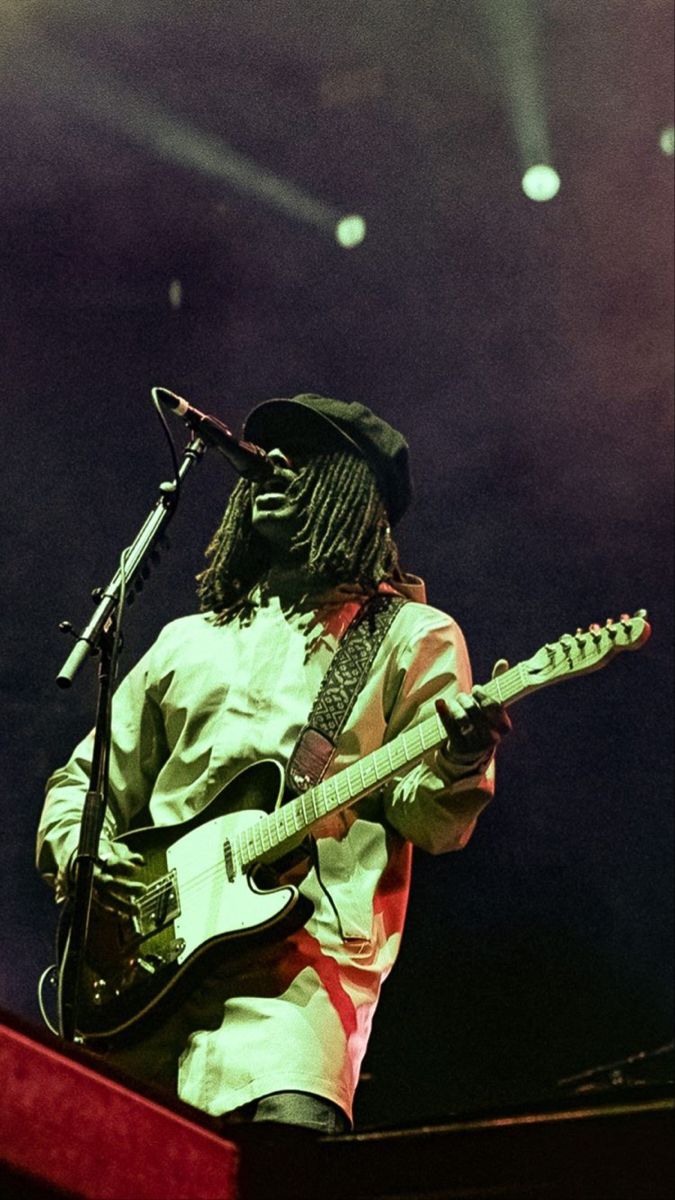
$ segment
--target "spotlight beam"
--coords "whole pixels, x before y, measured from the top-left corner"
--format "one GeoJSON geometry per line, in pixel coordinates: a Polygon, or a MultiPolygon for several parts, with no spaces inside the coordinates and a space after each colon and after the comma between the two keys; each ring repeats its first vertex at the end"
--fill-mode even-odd
{"type": "MultiPolygon", "coordinates": [[[[256,162],[216,135],[208,133],[169,112],[133,89],[108,76],[104,77],[85,61],[33,37],[36,77],[47,92],[65,103],[81,117],[117,132],[128,141],[154,153],[164,161],[189,169],[227,185],[242,194],[252,196],[277,212],[328,234],[342,245],[349,247],[364,239],[343,241],[338,232],[346,219],[354,220],[354,214],[345,213],[256,162]]],[[[358,218],[362,223],[365,237],[365,222],[358,218]]]]}
{"type": "MultiPolygon", "coordinates": [[[[502,88],[521,162],[523,172],[527,173],[536,166],[545,169],[548,165],[553,173],[551,144],[548,125],[541,56],[540,14],[532,0],[481,0],[486,26],[493,44],[497,63],[500,71],[502,88]]],[[[540,195],[537,199],[550,199],[550,196],[540,195]]]]}

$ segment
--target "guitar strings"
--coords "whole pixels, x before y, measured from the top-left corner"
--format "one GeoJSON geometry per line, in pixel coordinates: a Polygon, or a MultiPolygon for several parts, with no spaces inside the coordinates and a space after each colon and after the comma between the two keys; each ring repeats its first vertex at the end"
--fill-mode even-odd
{"type": "MultiPolygon", "coordinates": [[[[268,847],[264,846],[265,839],[262,833],[259,840],[263,848],[261,854],[257,849],[255,843],[255,835],[259,822],[255,821],[228,840],[232,853],[233,867],[242,873],[246,867],[256,865],[265,853],[275,848],[271,839],[268,847]],[[249,855],[252,848],[253,856],[249,855]]],[[[140,914],[146,916],[159,906],[164,895],[171,892],[175,886],[170,872],[149,884],[138,904],[140,914]]],[[[212,876],[220,876],[224,868],[223,862],[219,860],[198,872],[180,886],[180,896],[184,897],[208,883],[212,876]]],[[[265,814],[273,824],[280,825],[287,838],[299,833],[301,829],[295,829],[290,835],[287,828],[288,820],[279,811],[271,814],[265,814]]],[[[320,813],[315,820],[319,820],[324,814],[320,813]]],[[[307,794],[301,798],[306,801],[307,794]]]]}
{"type": "MultiPolygon", "coordinates": [[[[275,835],[282,834],[281,842],[300,833],[303,828],[333,811],[335,805],[330,806],[329,787],[333,790],[338,803],[352,797],[348,780],[344,800],[340,796],[339,774],[306,793],[273,814],[266,814],[270,823],[276,826],[275,835]],[[305,809],[309,803],[314,808],[314,819],[308,823],[305,809]],[[325,796],[330,807],[319,810],[319,802],[325,796]],[[301,824],[298,828],[296,813],[301,816],[301,824]],[[294,826],[289,832],[289,823],[294,826]]],[[[237,834],[230,842],[234,866],[240,869],[259,861],[265,853],[274,849],[274,836],[270,838],[270,845],[266,846],[264,832],[258,829],[259,822],[255,821],[237,834]],[[257,840],[263,850],[258,850],[257,840]],[[260,836],[256,840],[256,831],[260,836]]],[[[150,885],[138,905],[141,915],[146,915],[159,905],[163,896],[172,891],[174,884],[169,873],[150,885]]],[[[435,726],[436,742],[440,726],[437,717],[432,717],[429,722],[423,723],[401,736],[406,759],[430,748],[425,746],[421,726],[431,724],[435,726]],[[412,735],[419,741],[412,751],[404,740],[412,735]]],[[[211,876],[222,873],[223,863],[218,861],[195,875],[181,885],[180,894],[186,897],[194,887],[200,888],[211,876]]],[[[391,760],[391,748],[387,747],[388,765],[396,769],[391,760]]],[[[346,776],[349,771],[354,771],[355,764],[341,773],[346,776]]],[[[361,772],[360,781],[365,782],[361,772]]],[[[374,786],[380,780],[373,780],[374,786]]]]}
{"type": "MultiPolygon", "coordinates": [[[[273,845],[264,847],[264,834],[261,829],[259,840],[263,848],[261,855],[257,848],[256,843],[257,820],[229,840],[234,868],[242,872],[248,866],[254,866],[273,845]],[[252,847],[253,857],[248,856],[252,847]]],[[[496,698],[502,701],[510,698],[522,689],[525,677],[524,664],[519,663],[486,685],[486,690],[497,692],[496,698]]],[[[141,916],[146,916],[158,908],[163,897],[174,889],[175,885],[170,873],[149,884],[138,905],[141,916]]],[[[208,884],[213,876],[222,875],[223,863],[219,861],[205,868],[181,884],[180,895],[184,897],[208,884]]],[[[353,771],[362,764],[357,763],[296,799],[305,804],[311,799],[316,814],[316,801],[328,784],[332,784],[339,802],[340,775],[353,771]]],[[[405,739],[416,735],[420,740],[420,745],[412,752],[413,756],[421,749],[423,754],[437,742],[437,737],[429,747],[424,747],[423,727],[436,721],[436,733],[443,729],[437,717],[432,717],[400,736],[407,759],[411,754],[405,744],[405,739]]],[[[287,821],[289,806],[285,806],[286,814],[282,810],[266,815],[272,824],[280,826],[286,836],[290,838],[301,831],[297,828],[288,834],[287,821]]],[[[388,745],[374,752],[374,756],[383,751],[391,752],[392,746],[388,745]]],[[[333,810],[329,807],[324,813],[317,814],[316,821],[333,810]]],[[[394,770],[405,764],[400,763],[394,770]]]]}
{"type": "MultiPolygon", "coordinates": [[[[335,809],[334,805],[317,815],[316,801],[332,783],[339,805],[340,801],[340,776],[360,768],[361,782],[365,782],[362,765],[360,761],[299,797],[284,809],[266,815],[272,825],[280,826],[287,838],[301,831],[295,828],[289,835],[286,818],[290,811],[301,811],[304,823],[307,818],[302,806],[311,798],[317,820],[335,809]]],[[[229,841],[234,867],[241,870],[261,860],[267,850],[272,850],[275,846],[264,847],[264,830],[259,829],[262,854],[257,851],[255,835],[259,825],[257,820],[229,841]],[[253,857],[249,857],[252,846],[253,857]]],[[[501,702],[505,702],[528,688],[527,666],[523,661],[491,680],[484,689],[501,702]]],[[[445,732],[437,715],[401,735],[401,741],[406,757],[396,768],[391,761],[392,743],[373,753],[373,758],[383,751],[387,753],[390,767],[395,771],[405,764],[405,759],[417,755],[417,749],[411,755],[405,741],[406,737],[418,736],[422,753],[438,743],[437,737],[428,747],[424,746],[424,728],[435,724],[436,734],[445,732]]],[[[165,893],[170,893],[175,886],[169,873],[150,884],[137,906],[144,913],[157,907],[165,893]]],[[[209,882],[210,877],[222,874],[223,864],[219,861],[206,868],[181,885],[181,895],[188,895],[192,890],[201,888],[209,882]]],[[[583,634],[584,641],[583,649],[588,648],[588,638],[583,634]]]]}

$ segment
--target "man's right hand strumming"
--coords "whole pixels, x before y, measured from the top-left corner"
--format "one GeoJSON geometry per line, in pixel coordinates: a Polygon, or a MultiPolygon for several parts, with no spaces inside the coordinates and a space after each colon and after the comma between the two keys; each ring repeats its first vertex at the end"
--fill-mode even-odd
{"type": "Polygon", "coordinates": [[[145,860],[139,853],[131,851],[123,842],[112,842],[102,839],[99,856],[94,872],[94,887],[97,900],[105,907],[114,909],[127,915],[135,915],[138,902],[145,890],[145,885],[142,881],[139,874],[145,860]]]}

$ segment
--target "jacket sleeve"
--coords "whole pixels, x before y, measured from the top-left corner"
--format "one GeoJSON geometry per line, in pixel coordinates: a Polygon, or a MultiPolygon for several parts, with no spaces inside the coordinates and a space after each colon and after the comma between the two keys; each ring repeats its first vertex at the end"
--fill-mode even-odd
{"type": "MultiPolygon", "coordinates": [[[[167,755],[161,712],[151,695],[150,681],[152,654],[151,649],[122,681],[113,698],[108,803],[101,835],[110,839],[125,831],[133,818],[149,801],[157,775],[167,755]]],[[[38,827],[37,842],[37,867],[46,880],[56,887],[58,897],[67,891],[67,869],[78,845],[81,814],[89,785],[94,736],[91,731],[77,746],[67,763],[53,773],[47,783],[46,796],[38,827]]]]}
{"type": "MultiPolygon", "coordinates": [[[[470,838],[481,810],[489,803],[494,791],[494,765],[492,761],[484,772],[455,780],[441,752],[434,750],[405,775],[393,781],[383,798],[385,816],[393,828],[420,848],[435,854],[463,848],[470,838]]],[[[464,636],[456,623],[437,610],[427,609],[428,614],[399,649],[396,672],[388,690],[394,695],[387,727],[386,742],[434,714],[436,698],[448,698],[460,692],[469,692],[472,685],[471,669],[464,636]]]]}

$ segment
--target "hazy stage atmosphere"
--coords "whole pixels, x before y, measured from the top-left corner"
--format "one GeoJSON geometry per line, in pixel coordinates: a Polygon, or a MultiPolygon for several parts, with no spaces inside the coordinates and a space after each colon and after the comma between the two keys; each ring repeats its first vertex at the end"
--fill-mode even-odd
{"type": "MultiPolygon", "coordinates": [[[[45,780],[93,723],[97,671],[88,662],[68,692],[53,682],[70,646],[58,622],[84,626],[92,611],[90,591],[109,580],[173,466],[149,392],[168,387],[239,432],[244,415],[261,400],[307,392],[365,402],[403,432],[410,442],[416,496],[397,533],[404,568],[425,578],[430,603],[453,615],[467,636],[476,682],[484,682],[500,656],[514,664],[562,635],[645,607],[654,632],[644,647],[511,707],[514,729],[499,753],[497,794],[465,852],[435,858],[416,851],[411,907],[399,962],[385,985],[357,1099],[357,1127],[410,1123],[566,1095],[562,1079],[646,1051],[636,1075],[661,1082],[671,1074],[672,1010],[672,298],[673,146],[671,5],[662,0],[455,0],[251,0],[120,0],[113,5],[81,0],[7,0],[0,35],[0,231],[3,413],[2,928],[0,1006],[39,1025],[36,982],[53,957],[55,906],[32,861],[45,780]],[[534,199],[521,186],[528,167],[555,167],[533,177],[534,199]]],[[[187,479],[162,560],[125,614],[122,670],[126,673],[167,621],[196,610],[194,579],[237,476],[211,450],[187,479]]],[[[179,448],[185,428],[168,417],[179,448]]]]}

